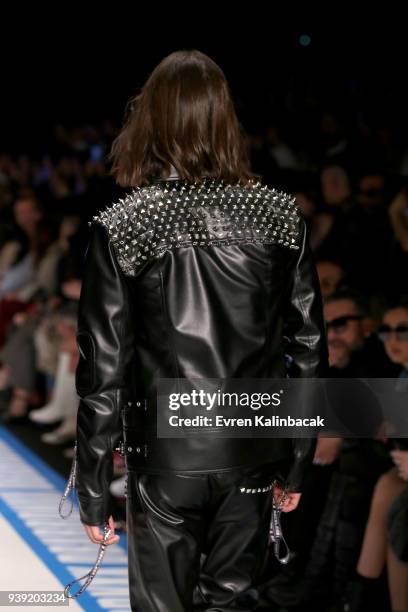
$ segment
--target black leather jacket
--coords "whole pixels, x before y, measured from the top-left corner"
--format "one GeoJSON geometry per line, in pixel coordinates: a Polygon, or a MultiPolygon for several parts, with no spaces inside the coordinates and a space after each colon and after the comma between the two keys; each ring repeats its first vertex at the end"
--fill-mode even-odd
{"type": "Polygon", "coordinates": [[[122,436],[121,410],[124,409],[131,436],[126,460],[128,469],[149,472],[165,471],[206,472],[267,463],[286,458],[294,458],[286,483],[293,490],[301,490],[305,470],[311,462],[316,440],[269,439],[265,440],[214,438],[188,440],[156,438],[153,421],[145,417],[154,414],[157,378],[240,378],[313,377],[326,375],[328,364],[327,345],[320,290],[313,255],[310,250],[305,221],[294,198],[258,183],[230,185],[208,179],[192,184],[180,180],[156,180],[146,187],[134,189],[123,199],[107,207],[90,221],[90,239],[86,253],[78,319],[77,342],[81,356],[76,371],[76,388],[80,398],[77,427],[77,466],[76,485],[82,523],[101,524],[109,515],[109,486],[112,476],[112,453],[122,436]]]}

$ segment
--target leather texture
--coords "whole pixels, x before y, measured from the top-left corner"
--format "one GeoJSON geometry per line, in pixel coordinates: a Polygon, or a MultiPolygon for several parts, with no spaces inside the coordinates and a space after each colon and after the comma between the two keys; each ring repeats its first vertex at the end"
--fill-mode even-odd
{"type": "Polygon", "coordinates": [[[126,456],[127,470],[148,473],[207,473],[257,466],[292,457],[292,467],[286,478],[289,489],[301,491],[303,479],[314,452],[315,440],[207,438],[166,439],[157,437],[155,430],[156,388],[158,378],[240,378],[313,377],[327,375],[328,365],[327,341],[319,283],[313,255],[309,246],[306,223],[294,199],[290,196],[259,184],[242,187],[211,181],[191,185],[179,180],[159,180],[150,186],[133,191],[126,199],[106,208],[90,222],[90,239],[85,256],[83,282],[79,305],[77,340],[80,356],[76,372],[76,386],[80,398],[77,426],[77,488],[82,523],[100,525],[109,515],[109,486],[112,476],[112,452],[122,436],[121,410],[127,411],[132,453],[126,456]]]}
{"type": "Polygon", "coordinates": [[[253,609],[243,604],[242,595],[259,580],[268,560],[268,537],[271,508],[271,496],[261,492],[252,494],[241,493],[241,487],[251,485],[256,491],[274,476],[278,477],[286,467],[277,463],[260,469],[248,468],[220,473],[197,475],[128,473],[126,514],[128,529],[128,569],[131,610],[147,612],[181,612],[190,611],[227,612],[238,609],[244,612],[253,609]]]}

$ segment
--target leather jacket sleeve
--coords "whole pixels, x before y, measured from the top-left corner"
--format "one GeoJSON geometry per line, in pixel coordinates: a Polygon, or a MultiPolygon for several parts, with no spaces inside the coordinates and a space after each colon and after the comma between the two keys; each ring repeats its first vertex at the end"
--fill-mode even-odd
{"type": "MultiPolygon", "coordinates": [[[[291,264],[289,271],[289,288],[284,307],[285,317],[284,334],[289,342],[286,352],[290,356],[291,365],[288,373],[289,377],[323,377],[328,376],[328,351],[326,329],[323,311],[323,304],[318,276],[315,264],[314,256],[309,244],[307,225],[304,218],[300,215],[300,248],[296,253],[295,259],[291,264]]],[[[316,438],[293,438],[294,461],[288,475],[286,483],[288,490],[301,492],[306,473],[312,464],[316,445],[316,438]]]]}
{"type": "Polygon", "coordinates": [[[101,525],[109,516],[109,486],[112,478],[113,466],[112,452],[121,434],[120,408],[124,399],[126,369],[131,360],[133,343],[132,317],[129,312],[130,304],[126,279],[116,260],[115,252],[106,227],[101,224],[93,222],[90,229],[90,236],[85,255],[84,270],[78,311],[77,344],[80,355],[75,375],[76,389],[80,398],[77,422],[77,464],[76,487],[79,503],[80,520],[87,525],[101,525]]]}

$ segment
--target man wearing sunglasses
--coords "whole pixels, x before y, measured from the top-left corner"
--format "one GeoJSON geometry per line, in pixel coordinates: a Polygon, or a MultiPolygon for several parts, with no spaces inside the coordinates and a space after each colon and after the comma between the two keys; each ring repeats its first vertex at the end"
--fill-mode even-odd
{"type": "Polygon", "coordinates": [[[372,327],[369,320],[369,316],[362,296],[355,290],[344,288],[325,299],[324,311],[329,345],[329,360],[332,371],[330,375],[345,377],[382,377],[393,376],[397,374],[395,367],[388,358],[381,343],[376,334],[372,333],[372,327]]]}
{"type": "MultiPolygon", "coordinates": [[[[357,439],[327,438],[319,437],[313,461],[314,466],[308,477],[301,503],[301,512],[289,518],[290,538],[297,557],[278,575],[273,577],[265,586],[264,595],[269,601],[282,606],[302,605],[314,601],[316,595],[324,586],[322,577],[330,554],[335,554],[335,560],[331,582],[340,593],[346,573],[353,570],[353,561],[358,552],[368,514],[371,495],[377,477],[387,469],[387,461],[376,452],[380,444],[357,439]],[[334,533],[331,523],[333,512],[338,513],[336,544],[331,539],[334,533]],[[358,504],[350,505],[350,499],[358,500],[358,504]],[[345,516],[345,507],[349,507],[349,516],[345,516]]],[[[397,376],[398,369],[388,358],[377,334],[373,333],[364,299],[358,291],[343,287],[324,300],[324,312],[328,341],[330,370],[327,377],[340,378],[397,376]]],[[[382,336],[392,336],[384,326],[382,336]]]]}
{"type": "MultiPolygon", "coordinates": [[[[327,500],[320,508],[314,506],[314,516],[320,515],[316,535],[320,546],[312,546],[309,563],[306,572],[306,581],[310,580],[309,591],[312,595],[322,577],[327,561],[332,556],[334,560],[330,582],[333,586],[332,599],[339,599],[354,568],[355,559],[359,551],[369,511],[372,492],[378,477],[388,469],[387,460],[383,453],[381,442],[368,439],[319,438],[313,463],[317,466],[313,473],[314,483],[313,490],[319,489],[326,492],[327,500]],[[332,516],[337,516],[335,529],[330,531],[332,516]]],[[[364,299],[358,291],[344,288],[337,291],[325,300],[324,309],[328,341],[330,370],[328,376],[339,378],[371,378],[396,376],[398,370],[388,357],[377,333],[373,333],[364,299]]],[[[385,325],[381,332],[384,337],[390,334],[385,325]]],[[[298,520],[306,520],[306,513],[304,509],[298,520]]],[[[344,406],[346,412],[350,413],[350,406],[344,406]]],[[[375,421],[376,414],[370,414],[375,421]]],[[[308,513],[313,512],[310,506],[308,513]]]]}
{"type": "Polygon", "coordinates": [[[363,318],[360,306],[357,300],[349,293],[343,291],[326,299],[324,311],[329,344],[330,348],[330,366],[334,368],[343,369],[349,364],[353,352],[359,350],[363,347],[365,339],[365,331],[362,323],[363,318]]]}

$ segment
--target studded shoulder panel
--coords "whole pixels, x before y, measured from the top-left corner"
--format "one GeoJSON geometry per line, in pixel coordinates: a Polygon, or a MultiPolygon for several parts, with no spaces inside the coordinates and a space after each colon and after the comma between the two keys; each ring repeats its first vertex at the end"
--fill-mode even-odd
{"type": "Polygon", "coordinates": [[[162,181],[145,187],[135,188],[124,198],[106,207],[87,224],[97,222],[106,226],[121,268],[127,276],[136,276],[147,263],[162,256],[165,251],[189,245],[202,246],[257,242],[277,244],[289,249],[300,249],[299,226],[300,210],[293,196],[254,182],[244,186],[206,178],[201,183],[191,183],[181,180],[162,181]]]}

